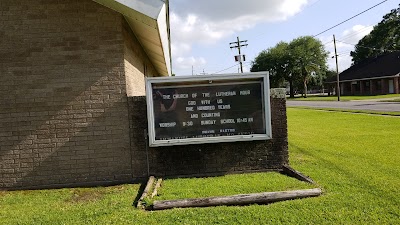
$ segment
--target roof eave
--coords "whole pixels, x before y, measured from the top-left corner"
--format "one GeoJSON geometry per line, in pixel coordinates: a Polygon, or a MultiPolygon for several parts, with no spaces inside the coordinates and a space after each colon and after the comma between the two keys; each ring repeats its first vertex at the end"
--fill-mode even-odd
{"type": "MultiPolygon", "coordinates": [[[[371,80],[384,79],[391,78],[400,77],[400,73],[393,75],[381,76],[377,77],[363,78],[354,79],[344,80],[340,80],[340,82],[345,82],[358,81],[371,80]]],[[[338,82],[336,81],[331,81],[327,82],[324,83],[328,84],[334,84],[338,82]]]]}
{"type": "Polygon", "coordinates": [[[133,32],[142,46],[147,55],[157,71],[159,76],[169,76],[172,74],[171,69],[171,56],[170,39],[169,10],[168,1],[158,0],[92,0],[118,12],[124,16],[133,32]]]}

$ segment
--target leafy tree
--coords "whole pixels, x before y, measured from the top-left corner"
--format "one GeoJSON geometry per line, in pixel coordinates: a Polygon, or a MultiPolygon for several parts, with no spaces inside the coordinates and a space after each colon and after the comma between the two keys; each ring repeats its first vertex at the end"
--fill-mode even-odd
{"type": "Polygon", "coordinates": [[[326,74],[324,82],[325,84],[325,81],[333,79],[335,79],[336,81],[337,73],[335,70],[328,70],[324,73],[326,74]]]}
{"type": "Polygon", "coordinates": [[[307,85],[312,78],[312,77],[325,71],[327,67],[326,65],[327,59],[328,54],[320,41],[310,36],[304,36],[294,39],[289,45],[290,53],[294,60],[294,73],[298,78],[302,80],[303,84],[303,89],[304,97],[307,97],[307,85]]]}
{"type": "Polygon", "coordinates": [[[273,47],[263,51],[257,56],[253,62],[251,70],[252,72],[263,71],[270,71],[270,79],[271,87],[286,87],[286,81],[290,84],[290,95],[294,98],[294,88],[298,82],[296,82],[297,77],[293,76],[294,66],[294,59],[290,53],[289,44],[285,42],[280,42],[273,47]]]}
{"type": "Polygon", "coordinates": [[[251,70],[252,72],[261,71],[270,71],[271,87],[282,87],[286,80],[290,85],[290,96],[294,98],[294,89],[300,82],[302,87],[305,98],[307,94],[307,84],[312,81],[317,74],[322,79],[323,73],[326,69],[326,63],[327,53],[320,41],[310,36],[305,36],[294,39],[291,43],[280,42],[275,46],[261,52],[254,61],[251,70]]]}
{"type": "Polygon", "coordinates": [[[389,52],[392,50],[400,50],[400,3],[399,8],[391,10],[391,12],[385,15],[382,21],[375,26],[371,32],[371,33],[362,38],[355,47],[355,50],[350,53],[354,64],[357,64],[365,59],[380,55],[384,53],[389,52]]]}
{"type": "Polygon", "coordinates": [[[269,71],[270,75],[270,86],[274,88],[281,87],[285,86],[284,85],[285,78],[281,76],[282,72],[282,66],[283,61],[282,56],[283,52],[285,52],[285,47],[288,43],[280,42],[275,47],[264,50],[256,57],[252,64],[251,72],[264,71],[269,71]]]}
{"type": "Polygon", "coordinates": [[[294,77],[295,67],[295,59],[293,54],[291,54],[291,49],[290,44],[283,42],[279,42],[271,51],[271,53],[275,54],[277,56],[276,65],[278,69],[277,70],[278,74],[279,74],[289,83],[290,91],[290,96],[294,98],[294,90],[297,85],[295,85],[299,83],[299,77],[295,76],[294,77]]]}

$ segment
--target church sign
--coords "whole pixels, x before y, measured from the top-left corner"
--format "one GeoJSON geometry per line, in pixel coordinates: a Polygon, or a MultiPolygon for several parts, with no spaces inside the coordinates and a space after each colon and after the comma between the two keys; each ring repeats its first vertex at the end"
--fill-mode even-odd
{"type": "Polygon", "coordinates": [[[147,78],[146,83],[147,107],[149,131],[149,145],[153,147],[162,146],[243,141],[262,140],[272,139],[271,129],[269,86],[269,78],[267,72],[259,73],[196,76],[184,77],[154,78],[147,78]]]}

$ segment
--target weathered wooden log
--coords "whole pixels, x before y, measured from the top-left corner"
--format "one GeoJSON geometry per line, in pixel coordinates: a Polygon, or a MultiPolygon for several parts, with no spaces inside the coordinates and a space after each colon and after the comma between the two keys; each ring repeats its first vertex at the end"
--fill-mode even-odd
{"type": "Polygon", "coordinates": [[[141,196],[138,201],[137,207],[140,208],[142,207],[142,202],[143,200],[151,190],[155,180],[155,177],[154,176],[150,176],[145,188],[141,196]]]}
{"type": "Polygon", "coordinates": [[[318,188],[314,189],[298,190],[293,191],[275,192],[271,192],[248,194],[244,194],[222,197],[199,198],[195,199],[172,200],[162,201],[154,201],[152,209],[155,210],[161,210],[175,208],[200,207],[218,206],[225,205],[238,205],[259,204],[263,204],[281,201],[296,199],[311,197],[315,197],[321,195],[322,191],[318,188]]]}
{"type": "Polygon", "coordinates": [[[162,180],[161,178],[159,179],[158,179],[156,184],[154,188],[152,193],[151,198],[153,198],[158,194],[158,190],[161,186],[162,180]]]}
{"type": "Polygon", "coordinates": [[[281,174],[282,173],[286,175],[297,179],[301,181],[307,182],[313,184],[315,184],[315,182],[309,177],[292,168],[288,165],[283,165],[281,174]]]}

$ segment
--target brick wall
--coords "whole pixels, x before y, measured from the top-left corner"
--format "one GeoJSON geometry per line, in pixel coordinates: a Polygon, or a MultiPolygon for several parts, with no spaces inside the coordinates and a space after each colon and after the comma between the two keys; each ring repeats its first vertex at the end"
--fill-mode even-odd
{"type": "Polygon", "coordinates": [[[395,77],[394,80],[394,92],[395,94],[399,94],[400,92],[400,81],[399,77],[395,77]]]}
{"type": "MultiPolygon", "coordinates": [[[[127,95],[131,96],[144,95],[144,73],[153,76],[156,72],[121,15],[90,0],[66,0],[62,1],[48,0],[37,1],[20,0],[18,1],[0,1],[0,185],[0,189],[19,189],[53,187],[80,186],[129,182],[147,176],[146,149],[143,130],[147,127],[145,98],[141,97],[134,97],[127,99],[127,95]]],[[[150,149],[150,168],[152,174],[164,175],[211,174],[278,169],[282,163],[287,162],[287,142],[285,100],[272,98],[273,140],[263,142],[229,143],[217,145],[200,145],[150,149]]]]}
{"type": "MultiPolygon", "coordinates": [[[[275,95],[271,97],[271,107],[272,129],[273,139],[265,141],[243,142],[192,145],[165,147],[149,148],[149,167],[151,175],[172,177],[187,176],[196,176],[219,175],[233,173],[254,172],[261,171],[280,170],[283,164],[288,164],[287,124],[286,113],[286,101],[284,95],[275,95]]],[[[146,177],[148,172],[147,167],[147,160],[146,145],[144,131],[147,127],[146,101],[144,97],[135,97],[129,99],[131,113],[131,126],[132,152],[133,158],[132,165],[134,177],[146,177]]]]}
{"type": "Polygon", "coordinates": [[[90,0],[66,0],[62,1],[48,0],[37,1],[20,0],[18,1],[0,1],[0,73],[1,77],[0,88],[0,120],[0,188],[42,187],[50,185],[61,186],[101,182],[99,183],[131,180],[131,162],[128,115],[126,91],[124,53],[123,16],[90,0]]]}

